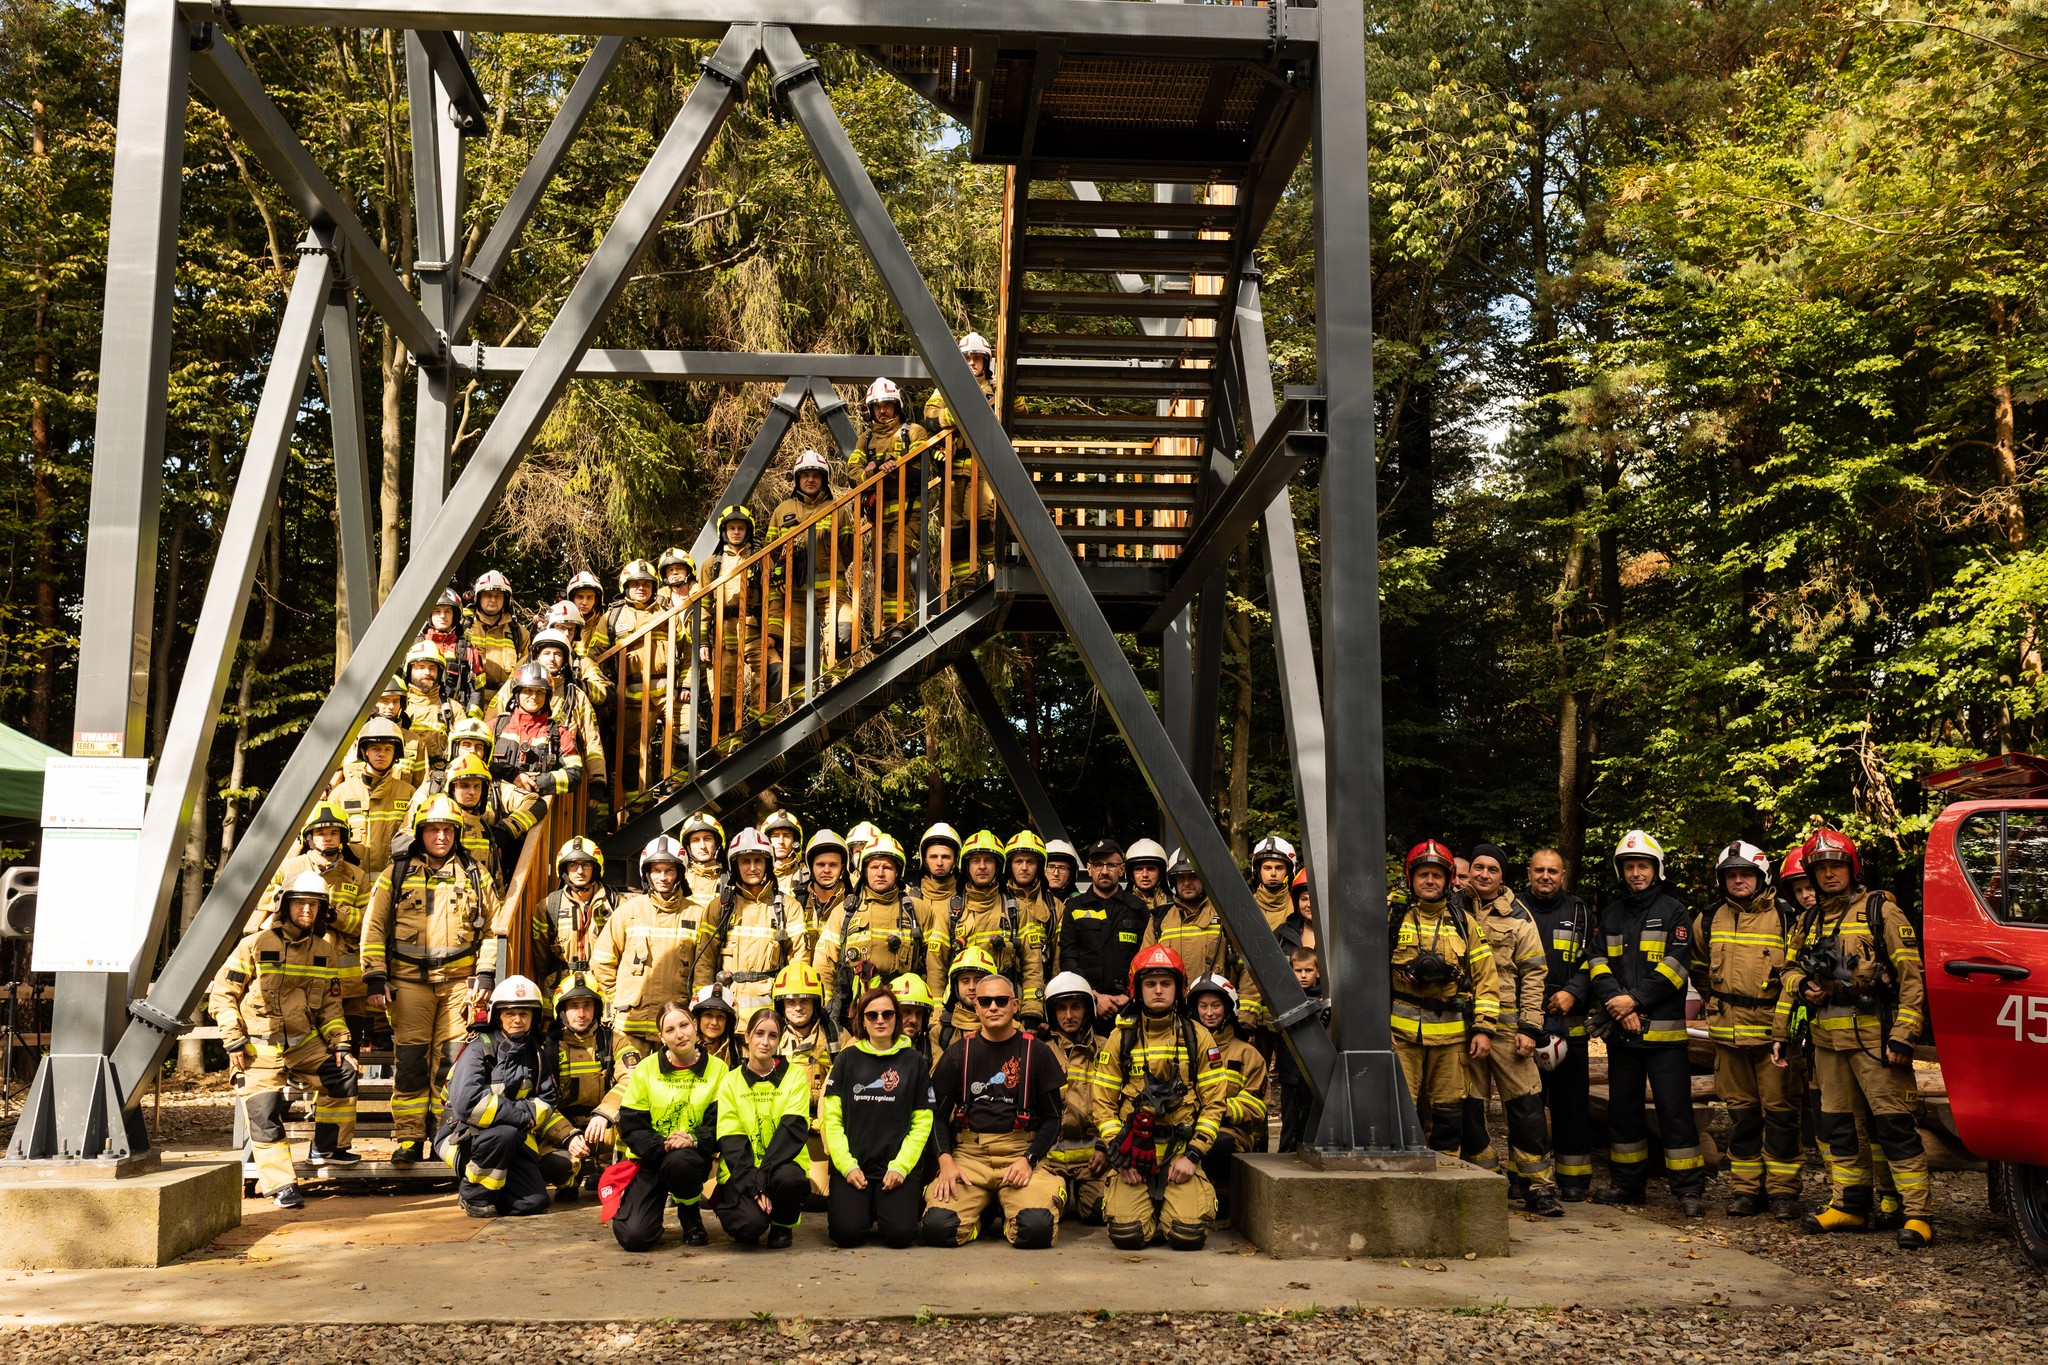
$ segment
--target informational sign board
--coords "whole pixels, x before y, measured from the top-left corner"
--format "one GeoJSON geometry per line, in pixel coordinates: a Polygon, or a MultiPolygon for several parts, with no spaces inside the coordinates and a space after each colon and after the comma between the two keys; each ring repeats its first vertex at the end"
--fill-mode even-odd
{"type": "Polygon", "coordinates": [[[133,969],[147,935],[148,921],[137,902],[141,826],[147,791],[147,763],[142,759],[52,758],[46,766],[42,817],[43,833],[39,895],[31,967],[38,972],[128,973],[133,969]]]}

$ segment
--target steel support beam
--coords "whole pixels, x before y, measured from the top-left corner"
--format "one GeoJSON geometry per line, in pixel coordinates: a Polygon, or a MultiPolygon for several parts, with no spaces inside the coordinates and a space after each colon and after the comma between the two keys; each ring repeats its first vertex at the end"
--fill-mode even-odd
{"type": "MultiPolygon", "coordinates": [[[[595,7],[577,0],[375,0],[365,4],[340,0],[237,0],[233,10],[241,24],[590,34],[715,39],[736,23],[777,24],[801,29],[806,40],[848,45],[938,42],[968,46],[981,39],[1069,38],[1072,50],[1233,57],[1265,66],[1276,49],[1292,53],[1314,43],[1319,27],[1315,10],[1288,5],[1269,16],[1261,6],[1153,5],[1127,14],[1095,0],[759,0],[656,0],[631,6],[595,7]]],[[[195,23],[214,19],[216,0],[184,0],[187,17],[195,23]]]]}
{"type": "MultiPolygon", "coordinates": [[[[1288,491],[1283,487],[1265,510],[1261,540],[1264,573],[1272,618],[1276,668],[1301,825],[1299,835],[1303,860],[1309,869],[1314,907],[1331,905],[1326,851],[1329,847],[1325,740],[1321,692],[1295,525],[1288,491]]],[[[1250,428],[1259,432],[1273,427],[1277,411],[1256,269],[1245,268],[1237,301],[1237,350],[1250,428]]]]}
{"type": "MultiPolygon", "coordinates": [[[[419,282],[421,309],[428,322],[444,339],[456,337],[450,325],[458,274],[459,231],[463,196],[465,140],[460,130],[462,82],[475,82],[454,36],[432,31],[406,34],[408,105],[411,129],[416,246],[414,272],[419,282]]],[[[451,443],[453,432],[453,375],[443,355],[420,359],[416,376],[411,535],[424,534],[445,497],[451,473],[451,443]]]]}
{"type": "Polygon", "coordinates": [[[606,77],[626,47],[624,37],[609,37],[598,40],[472,262],[462,270],[448,327],[450,337],[465,334],[533,216],[587,116],[606,77]]]}
{"type": "Polygon", "coordinates": [[[811,398],[822,420],[830,432],[842,459],[850,458],[858,443],[858,434],[848,412],[848,406],[829,379],[814,374],[809,381],[811,398]]]}
{"type": "Polygon", "coordinates": [[[1324,1153],[1423,1149],[1421,1126],[1391,1044],[1391,971],[1386,929],[1385,817],[1371,297],[1364,0],[1322,0],[1323,37],[1315,68],[1313,158],[1318,376],[1327,406],[1327,445],[1320,482],[1324,662],[1334,684],[1323,695],[1329,754],[1329,822],[1346,836],[1321,850],[1332,893],[1317,909],[1334,1034],[1344,1059],[1321,1103],[1311,1145],[1324,1153]]]}
{"type": "Polygon", "coordinates": [[[782,389],[774,399],[761,427],[715,503],[691,550],[693,560],[701,565],[717,545],[720,533],[719,516],[724,507],[748,501],[798,415],[809,389],[809,379],[797,377],[787,379],[782,389]]]}
{"type": "MultiPolygon", "coordinates": [[[[1260,913],[1222,837],[1063,540],[1016,451],[989,408],[948,327],[840,123],[812,63],[788,28],[765,28],[764,43],[779,91],[797,119],[943,394],[1012,525],[1017,538],[1161,806],[1167,810],[1190,857],[1202,871],[1235,942],[1275,1014],[1288,1021],[1284,1036],[1318,1095],[1337,1071],[1337,1054],[1260,913]]],[[[1127,5],[1117,10],[1189,13],[1230,7],[1127,5]]]]}
{"type": "Polygon", "coordinates": [[[256,572],[277,506],[278,493],[335,278],[332,228],[310,232],[298,247],[298,264],[249,434],[169,721],[165,728],[143,821],[136,892],[139,912],[150,927],[129,988],[139,996],[152,970],[195,799],[199,794],[246,617],[256,572]]]}
{"type": "Polygon", "coordinates": [[[1068,835],[1049,794],[973,653],[969,650],[954,661],[954,669],[1032,823],[1044,839],[1068,839],[1068,835]]]}
{"type": "Polygon", "coordinates": [[[1194,618],[1193,697],[1190,722],[1191,738],[1187,756],[1189,771],[1199,787],[1214,799],[1216,755],[1220,716],[1220,685],[1223,662],[1224,617],[1227,610],[1227,566],[1211,573],[1198,600],[1194,618]]]}
{"type": "Polygon", "coordinates": [[[348,607],[351,650],[361,645],[376,610],[372,497],[366,434],[359,330],[352,281],[339,279],[332,288],[323,321],[323,344],[335,466],[337,541],[348,607]]]}
{"type": "Polygon", "coordinates": [[[1310,405],[1291,401],[1264,430],[1252,450],[1237,466],[1236,474],[1198,520],[1181,549],[1172,586],[1141,632],[1161,629],[1201,592],[1213,571],[1223,568],[1276,496],[1284,496],[1287,486],[1309,457],[1321,453],[1326,437],[1312,427],[1318,416],[1310,405]]]}
{"type": "Polygon", "coordinates": [[[161,1021],[182,1019],[194,1008],[306,812],[318,797],[336,755],[354,728],[370,712],[376,692],[487,521],[545,418],[567,387],[576,363],[611,310],[705,155],[760,56],[758,28],[736,24],[719,46],[548,331],[533,366],[515,383],[428,532],[417,538],[412,555],[367,636],[318,712],[214,884],[184,942],[172,956],[115,1052],[113,1068],[131,1102],[162,1057],[172,1034],[161,1021]]]}
{"type": "MultiPolygon", "coordinates": [[[[303,147],[292,128],[232,46],[216,32],[207,45],[193,53],[191,79],[209,97],[312,227],[333,226],[363,295],[415,357],[427,361],[442,355],[444,343],[357,215],[351,200],[339,192],[303,147]]],[[[356,27],[356,19],[343,19],[342,24],[356,27]]]]}
{"type": "MultiPolygon", "coordinates": [[[[921,360],[914,356],[868,356],[828,354],[592,349],[578,365],[575,378],[668,380],[716,383],[781,382],[794,374],[845,383],[865,383],[877,377],[921,383],[930,378],[921,360]]],[[[464,346],[454,354],[457,365],[487,377],[518,376],[533,361],[533,348],[464,346]]]]}
{"type": "MultiPolygon", "coordinates": [[[[145,751],[166,418],[190,54],[187,26],[171,0],[130,0],[126,8],[110,211],[102,343],[73,745],[73,754],[142,757],[145,751]]],[[[50,1048],[36,1073],[8,1149],[9,1159],[120,1157],[147,1143],[139,1124],[131,1131],[124,1121],[117,1078],[105,1057],[120,1027],[129,982],[123,973],[62,973],[57,976],[50,1048]]]]}
{"type": "Polygon", "coordinates": [[[409,44],[416,44],[431,65],[438,85],[446,92],[449,103],[443,113],[452,115],[451,123],[464,134],[475,135],[482,133],[490,112],[488,102],[468,58],[461,35],[443,31],[427,29],[408,34],[409,44]]]}

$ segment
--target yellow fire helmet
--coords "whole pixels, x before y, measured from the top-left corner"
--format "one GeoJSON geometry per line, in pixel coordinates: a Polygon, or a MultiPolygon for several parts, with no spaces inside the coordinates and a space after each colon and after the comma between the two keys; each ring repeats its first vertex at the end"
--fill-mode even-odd
{"type": "Polygon", "coordinates": [[[807,963],[797,961],[786,965],[774,978],[771,990],[771,998],[778,1002],[787,998],[808,997],[822,1004],[823,994],[821,979],[816,971],[807,963]]]}
{"type": "Polygon", "coordinates": [[[992,831],[984,829],[977,832],[962,845],[959,850],[963,860],[976,854],[984,854],[996,858],[1000,864],[1004,856],[1004,848],[1002,843],[992,831]]]}
{"type": "Polygon", "coordinates": [[[465,825],[465,815],[452,799],[444,793],[436,796],[420,809],[413,822],[413,827],[416,833],[433,823],[453,824],[459,833],[465,825]]]}

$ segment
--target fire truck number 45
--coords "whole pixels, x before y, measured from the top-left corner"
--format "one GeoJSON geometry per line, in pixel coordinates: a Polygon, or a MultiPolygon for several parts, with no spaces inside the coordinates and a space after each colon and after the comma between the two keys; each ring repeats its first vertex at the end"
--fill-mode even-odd
{"type": "Polygon", "coordinates": [[[2029,997],[2011,994],[2005,998],[1996,1020],[2000,1027],[2011,1032],[2016,1041],[2020,1041],[2048,1044],[2048,997],[2029,997]]]}

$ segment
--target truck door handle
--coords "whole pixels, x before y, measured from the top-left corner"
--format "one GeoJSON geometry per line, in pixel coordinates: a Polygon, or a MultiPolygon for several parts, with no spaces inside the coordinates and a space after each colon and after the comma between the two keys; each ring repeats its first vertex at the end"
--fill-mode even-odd
{"type": "Polygon", "coordinates": [[[2022,965],[1991,961],[1959,959],[1944,962],[1944,971],[1952,976],[1967,978],[1979,974],[1992,976],[2006,980],[2024,980],[2030,976],[2030,969],[2022,965]]]}

